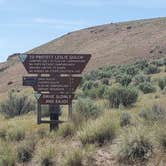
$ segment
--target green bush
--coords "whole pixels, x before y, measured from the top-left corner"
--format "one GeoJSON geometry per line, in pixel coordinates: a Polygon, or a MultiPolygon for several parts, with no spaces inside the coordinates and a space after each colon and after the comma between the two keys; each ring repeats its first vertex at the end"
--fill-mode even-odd
{"type": "Polygon", "coordinates": [[[122,74],[117,76],[116,77],[116,82],[117,82],[124,86],[128,86],[130,83],[132,79],[130,75],[122,74]]]}
{"type": "Polygon", "coordinates": [[[33,155],[33,152],[35,148],[35,144],[34,140],[27,140],[29,141],[24,142],[26,141],[21,142],[21,143],[17,148],[17,158],[19,162],[24,162],[22,163],[27,162],[28,162],[32,159],[33,155]]]}
{"type": "Polygon", "coordinates": [[[94,86],[94,82],[92,81],[88,81],[84,82],[84,84],[82,86],[83,91],[89,90],[93,88],[94,86]]]}
{"type": "Polygon", "coordinates": [[[140,117],[145,119],[146,120],[154,121],[161,120],[166,118],[166,112],[164,108],[159,105],[155,104],[151,107],[153,108],[147,109],[142,109],[139,114],[140,117]]]}
{"type": "Polygon", "coordinates": [[[35,103],[33,101],[29,100],[27,96],[21,95],[23,96],[19,95],[16,95],[16,93],[12,92],[10,93],[9,94],[8,99],[2,103],[1,102],[0,108],[0,112],[3,113],[6,118],[10,118],[15,116],[19,116],[21,115],[35,110],[35,103]]]}
{"type": "Polygon", "coordinates": [[[125,112],[123,112],[120,117],[120,126],[122,127],[127,126],[131,124],[131,115],[129,113],[125,112]]]}
{"type": "Polygon", "coordinates": [[[128,106],[136,102],[138,97],[138,92],[135,88],[131,87],[124,87],[120,85],[117,85],[111,88],[110,89],[108,93],[108,99],[111,107],[113,107],[118,108],[120,104],[125,105],[123,106],[128,106]]]}
{"type": "Polygon", "coordinates": [[[128,75],[134,76],[139,73],[139,69],[134,65],[127,65],[125,71],[126,69],[125,73],[128,75]]]}
{"type": "Polygon", "coordinates": [[[137,69],[142,70],[143,70],[148,67],[148,63],[147,60],[140,60],[136,62],[135,61],[134,65],[137,69]]]}
{"type": "Polygon", "coordinates": [[[102,84],[107,85],[109,85],[109,79],[105,79],[107,78],[103,79],[102,80],[102,84]]]}
{"type": "Polygon", "coordinates": [[[96,90],[96,94],[98,98],[104,98],[105,97],[105,93],[108,91],[109,87],[110,86],[104,85],[100,85],[96,90]]]}
{"type": "Polygon", "coordinates": [[[150,63],[157,66],[164,66],[165,61],[163,60],[165,59],[160,59],[156,60],[154,60],[154,61],[150,63]]]}
{"type": "Polygon", "coordinates": [[[166,86],[166,77],[163,78],[158,80],[158,84],[161,90],[163,90],[166,86]]]}
{"type": "Polygon", "coordinates": [[[150,64],[145,70],[144,69],[145,74],[153,74],[161,72],[160,71],[160,69],[155,65],[150,64]]]}
{"type": "Polygon", "coordinates": [[[94,104],[94,101],[87,98],[88,99],[83,99],[79,98],[75,104],[74,107],[74,111],[78,112],[79,113],[84,117],[87,118],[92,117],[94,118],[98,116],[100,112],[99,108],[94,104]]]}
{"type": "Polygon", "coordinates": [[[155,92],[156,90],[156,88],[149,82],[143,82],[145,83],[140,83],[138,87],[139,87],[139,88],[144,94],[151,93],[155,92]]]}
{"type": "Polygon", "coordinates": [[[98,98],[104,98],[105,92],[108,90],[109,86],[105,85],[101,85],[97,87],[93,87],[93,88],[89,90],[85,90],[84,92],[84,96],[87,96],[93,99],[98,98]]]}
{"type": "Polygon", "coordinates": [[[143,161],[147,159],[151,156],[153,149],[152,143],[148,136],[147,137],[147,132],[142,129],[136,128],[131,128],[133,129],[129,129],[127,133],[125,130],[125,132],[121,137],[119,143],[120,141],[118,148],[118,155],[117,153],[120,162],[128,164],[130,163],[135,164],[132,162],[143,161]]]}
{"type": "Polygon", "coordinates": [[[150,77],[145,76],[147,75],[141,74],[139,74],[135,76],[132,80],[133,85],[137,85],[136,86],[140,84],[140,83],[149,82],[150,82],[150,77]]]}

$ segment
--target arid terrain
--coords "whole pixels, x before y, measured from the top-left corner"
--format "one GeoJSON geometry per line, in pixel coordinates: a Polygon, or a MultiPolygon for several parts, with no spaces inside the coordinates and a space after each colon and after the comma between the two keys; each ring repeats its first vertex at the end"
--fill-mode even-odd
{"type": "MultiPolygon", "coordinates": [[[[85,29],[70,33],[36,48],[25,53],[88,53],[92,54],[92,58],[87,66],[81,83],[75,92],[75,96],[72,107],[73,113],[72,119],[68,120],[68,106],[61,106],[59,119],[66,122],[60,125],[56,131],[50,132],[48,124],[37,125],[37,102],[34,96],[32,88],[22,86],[22,76],[27,74],[23,66],[18,59],[18,54],[14,54],[9,57],[6,62],[0,64],[0,166],[106,166],[166,166],[166,128],[165,126],[166,118],[166,18],[155,18],[157,19],[142,20],[119,23],[114,23],[85,29]]],[[[42,105],[42,118],[49,121],[50,115],[48,107],[42,105]]]]}
{"type": "MultiPolygon", "coordinates": [[[[88,53],[92,54],[92,58],[87,67],[85,71],[89,71],[111,64],[118,64],[127,63],[135,61],[139,59],[154,59],[162,57],[166,54],[166,18],[155,18],[157,19],[142,20],[126,22],[118,23],[112,23],[104,25],[93,27],[88,28],[81,30],[69,33],[61,37],[26,52],[29,53],[88,53]]],[[[0,73],[0,93],[4,93],[8,90],[16,87],[20,90],[24,87],[21,87],[22,80],[22,76],[26,74],[25,70],[21,63],[17,59],[17,54],[8,58],[8,61],[0,64],[0,70],[3,69],[0,73]]]]}

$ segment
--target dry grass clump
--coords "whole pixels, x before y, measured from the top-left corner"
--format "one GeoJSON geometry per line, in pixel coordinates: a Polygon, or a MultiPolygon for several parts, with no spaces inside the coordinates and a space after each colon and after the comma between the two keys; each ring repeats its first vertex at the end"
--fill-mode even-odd
{"type": "Polygon", "coordinates": [[[147,129],[146,131],[143,127],[133,127],[131,128],[130,128],[122,134],[120,140],[119,138],[118,147],[118,151],[117,155],[120,162],[125,163],[131,163],[139,161],[142,161],[140,162],[147,160],[151,155],[153,151],[152,141],[148,135],[147,129]]]}
{"type": "Polygon", "coordinates": [[[155,131],[155,135],[157,143],[158,143],[160,148],[165,152],[166,152],[166,127],[162,124],[165,122],[162,123],[161,121],[158,125],[157,123],[157,127],[155,131]]]}
{"type": "Polygon", "coordinates": [[[76,133],[76,129],[77,130],[75,125],[71,122],[72,123],[66,123],[61,125],[57,132],[58,135],[64,138],[69,137],[75,136],[73,135],[76,133]]]}
{"type": "Polygon", "coordinates": [[[0,166],[15,166],[16,160],[16,156],[14,150],[12,148],[11,144],[8,143],[3,141],[0,141],[0,166]]]}
{"type": "Polygon", "coordinates": [[[64,162],[64,166],[82,166],[83,165],[82,161],[83,161],[84,154],[82,150],[80,149],[75,149],[75,150],[67,154],[64,162]]]}
{"type": "Polygon", "coordinates": [[[110,141],[111,141],[115,138],[119,125],[118,120],[114,119],[109,115],[107,114],[95,120],[91,120],[85,125],[82,128],[78,133],[79,138],[81,141],[83,145],[91,143],[90,144],[98,143],[96,144],[102,145],[107,142],[110,141]]]}
{"type": "Polygon", "coordinates": [[[61,162],[62,165],[65,166],[76,166],[89,165],[93,165],[92,162],[92,156],[94,156],[95,149],[96,148],[92,145],[89,144],[85,146],[81,148],[82,147],[78,147],[74,148],[75,149],[71,151],[69,147],[67,147],[68,150],[66,151],[65,156],[64,156],[62,161],[61,162]]]}
{"type": "Polygon", "coordinates": [[[35,150],[35,140],[31,138],[31,139],[21,142],[17,148],[17,156],[18,162],[22,162],[23,163],[28,162],[32,159],[34,150],[35,150]]]}
{"type": "Polygon", "coordinates": [[[46,166],[52,166],[56,165],[55,158],[56,157],[55,148],[50,145],[46,145],[48,146],[40,147],[42,148],[38,149],[38,153],[36,155],[36,161],[37,165],[46,166]]]}
{"type": "Polygon", "coordinates": [[[38,135],[39,139],[43,139],[44,137],[48,136],[49,132],[49,130],[48,129],[44,127],[41,127],[36,130],[37,137],[38,135]]]}
{"type": "Polygon", "coordinates": [[[140,111],[139,116],[144,119],[148,121],[156,121],[164,119],[166,119],[166,114],[165,107],[164,109],[161,105],[157,104],[154,104],[151,108],[143,109],[140,111]]]}
{"type": "Polygon", "coordinates": [[[24,139],[25,137],[25,132],[24,128],[23,128],[19,126],[14,126],[12,127],[11,127],[7,130],[6,135],[6,140],[11,141],[20,141],[24,139]]]}
{"type": "Polygon", "coordinates": [[[131,124],[131,115],[127,112],[123,112],[120,117],[120,125],[121,127],[128,126],[131,124]]]}

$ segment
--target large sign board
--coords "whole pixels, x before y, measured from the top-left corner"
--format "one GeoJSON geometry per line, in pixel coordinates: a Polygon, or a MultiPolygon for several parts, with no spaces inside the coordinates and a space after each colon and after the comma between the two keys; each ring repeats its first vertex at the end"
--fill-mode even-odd
{"type": "Polygon", "coordinates": [[[57,128],[57,123],[61,121],[59,121],[59,116],[56,112],[59,112],[59,105],[69,105],[69,116],[71,120],[72,106],[71,108],[72,101],[74,97],[74,92],[78,86],[81,80],[81,77],[72,76],[75,74],[81,74],[89,60],[90,60],[91,56],[90,54],[19,54],[19,57],[25,68],[29,74],[35,74],[38,76],[33,76],[23,77],[23,86],[32,86],[35,91],[36,91],[35,96],[38,102],[38,110],[37,114],[38,118],[37,117],[38,124],[42,123],[41,116],[41,105],[50,105],[49,109],[50,111],[50,117],[51,121],[47,121],[50,125],[50,130],[57,128]],[[55,126],[53,123],[56,121],[55,126]]]}
{"type": "Polygon", "coordinates": [[[26,77],[23,77],[23,86],[32,86],[35,91],[40,92],[49,92],[57,94],[70,94],[74,92],[78,86],[81,80],[81,77],[62,77],[58,76],[54,77],[44,77],[38,76],[40,77],[34,76],[30,76],[26,77]]]}
{"type": "Polygon", "coordinates": [[[24,66],[28,73],[33,74],[81,74],[86,65],[90,59],[91,55],[89,54],[20,54],[19,56],[24,66]]]}

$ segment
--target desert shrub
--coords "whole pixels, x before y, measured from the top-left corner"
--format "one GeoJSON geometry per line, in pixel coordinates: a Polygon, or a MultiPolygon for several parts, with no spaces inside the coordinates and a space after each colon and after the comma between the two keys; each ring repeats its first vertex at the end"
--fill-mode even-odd
{"type": "Polygon", "coordinates": [[[151,65],[153,64],[150,65],[144,70],[145,74],[153,74],[161,72],[160,71],[160,69],[155,65],[151,65]]]}
{"type": "Polygon", "coordinates": [[[123,112],[120,117],[120,126],[122,127],[127,126],[131,124],[131,115],[129,113],[125,112],[123,112]]]}
{"type": "Polygon", "coordinates": [[[138,97],[138,92],[135,88],[131,87],[125,87],[118,85],[115,86],[111,88],[110,89],[108,93],[108,99],[111,107],[113,107],[118,108],[120,104],[125,105],[123,106],[128,106],[136,102],[138,97]]]}
{"type": "Polygon", "coordinates": [[[33,155],[33,152],[35,148],[35,144],[34,140],[27,140],[29,141],[25,141],[21,142],[17,148],[17,158],[19,162],[24,162],[22,163],[27,162],[28,162],[32,159],[33,155]]]}
{"type": "Polygon", "coordinates": [[[99,78],[99,74],[100,70],[94,70],[96,71],[92,71],[84,76],[83,81],[84,83],[85,80],[89,81],[89,80],[93,81],[92,80],[94,81],[98,79],[99,78]]]}
{"type": "Polygon", "coordinates": [[[150,82],[150,77],[145,76],[147,75],[141,74],[139,74],[135,76],[132,80],[133,85],[137,85],[136,86],[140,84],[140,83],[149,82],[150,82]]]}
{"type": "Polygon", "coordinates": [[[10,92],[12,93],[9,93],[8,99],[2,103],[1,102],[0,108],[0,112],[3,113],[6,118],[10,118],[15,116],[19,116],[21,115],[35,110],[35,105],[33,101],[29,100],[27,96],[22,95],[21,97],[21,95],[17,95],[17,94],[13,92],[14,93],[10,92]]]}
{"type": "Polygon", "coordinates": [[[75,104],[74,107],[74,111],[75,111],[79,113],[84,117],[86,118],[93,117],[94,117],[94,118],[98,116],[100,112],[99,108],[93,103],[95,102],[91,100],[87,98],[88,99],[83,99],[79,98],[75,104]]]}
{"type": "Polygon", "coordinates": [[[93,88],[89,90],[85,90],[84,92],[84,96],[87,96],[93,99],[98,98],[104,98],[104,95],[107,90],[108,90],[109,86],[103,85],[101,85],[97,87],[93,87],[93,88]]]}
{"type": "Polygon", "coordinates": [[[143,70],[148,67],[148,63],[147,60],[140,60],[136,62],[135,61],[134,66],[140,70],[143,70]]]}
{"type": "Polygon", "coordinates": [[[128,132],[125,131],[124,135],[123,133],[119,141],[120,142],[118,147],[118,152],[117,154],[120,162],[127,163],[132,163],[136,161],[143,161],[149,158],[152,153],[153,149],[152,143],[150,139],[147,135],[147,131],[145,131],[142,127],[141,129],[137,128],[133,128],[131,129],[129,128],[128,132]]]}
{"type": "Polygon", "coordinates": [[[157,59],[159,60],[155,60],[150,63],[157,66],[164,66],[165,61],[163,60],[165,59],[157,59]]]}
{"type": "Polygon", "coordinates": [[[158,84],[161,90],[163,90],[166,86],[166,77],[163,78],[158,80],[158,84]]]}
{"type": "Polygon", "coordinates": [[[104,98],[105,97],[105,93],[108,91],[109,87],[109,86],[104,85],[100,85],[96,90],[96,94],[98,98],[104,98]]]}
{"type": "Polygon", "coordinates": [[[53,147],[49,146],[47,147],[45,147],[41,148],[39,153],[37,157],[37,163],[38,161],[39,165],[44,166],[52,166],[56,165],[55,160],[54,162],[55,154],[55,149],[53,147]]]}
{"type": "Polygon", "coordinates": [[[97,97],[97,88],[94,88],[93,86],[93,88],[89,90],[85,90],[84,92],[84,96],[89,97],[93,99],[96,99],[97,97]]]}
{"type": "Polygon", "coordinates": [[[125,73],[128,75],[134,76],[139,73],[139,69],[134,65],[127,65],[125,73]]]}
{"type": "Polygon", "coordinates": [[[116,82],[117,82],[124,86],[128,86],[130,83],[132,79],[130,75],[122,74],[117,76],[116,77],[116,82]]]}
{"type": "Polygon", "coordinates": [[[84,82],[84,84],[82,86],[83,91],[89,90],[93,88],[94,86],[94,82],[92,81],[88,81],[84,82]]]}
{"type": "Polygon", "coordinates": [[[69,123],[61,125],[58,131],[58,135],[59,135],[65,138],[67,137],[71,137],[74,136],[74,135],[76,131],[76,126],[72,123],[69,123]]]}
{"type": "Polygon", "coordinates": [[[3,166],[15,166],[16,162],[16,157],[11,145],[9,143],[1,142],[0,143],[0,165],[3,166]]]}
{"type": "Polygon", "coordinates": [[[102,84],[107,85],[109,85],[109,79],[105,79],[107,78],[103,79],[102,80],[102,84]]]}
{"type": "Polygon", "coordinates": [[[141,118],[145,118],[144,119],[149,121],[149,120],[151,121],[155,121],[159,120],[164,119],[166,118],[166,112],[164,108],[159,105],[155,104],[151,107],[153,108],[142,109],[139,113],[139,115],[141,118]]]}
{"type": "Polygon", "coordinates": [[[79,149],[77,149],[67,154],[65,158],[64,166],[82,166],[83,165],[82,162],[83,158],[83,154],[81,150],[79,149]]]}
{"type": "Polygon", "coordinates": [[[138,87],[139,87],[139,88],[144,94],[151,93],[155,92],[156,90],[156,88],[149,82],[143,82],[145,83],[140,83],[138,87]]]}
{"type": "Polygon", "coordinates": [[[14,127],[10,127],[7,131],[6,135],[6,139],[12,141],[20,141],[24,139],[25,137],[25,131],[22,127],[16,126],[14,127]]]}
{"type": "Polygon", "coordinates": [[[115,121],[111,120],[111,117],[107,116],[105,116],[98,119],[92,121],[92,120],[87,124],[79,131],[78,135],[83,145],[89,144],[93,144],[95,143],[99,145],[103,145],[105,143],[109,141],[111,141],[115,138],[118,127],[119,124],[115,121]]]}

